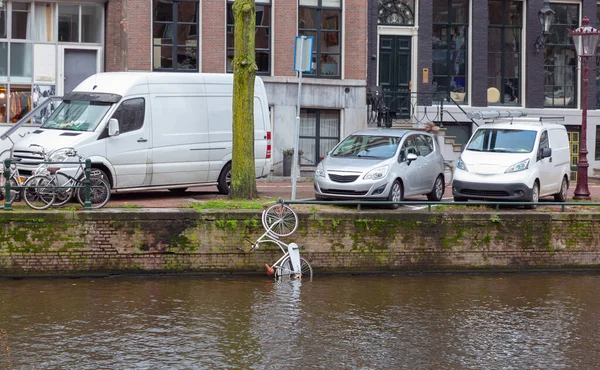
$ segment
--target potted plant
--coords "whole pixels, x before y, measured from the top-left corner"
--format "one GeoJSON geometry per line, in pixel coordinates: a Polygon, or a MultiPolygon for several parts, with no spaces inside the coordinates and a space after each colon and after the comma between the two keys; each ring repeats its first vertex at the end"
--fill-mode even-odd
{"type": "MultiPolygon", "coordinates": [[[[283,150],[283,175],[286,176],[290,176],[291,174],[292,163],[292,159],[294,155],[294,148],[291,148],[283,150]]],[[[303,155],[303,151],[300,149],[298,152],[298,158],[299,162],[302,155],[303,155]]]]}

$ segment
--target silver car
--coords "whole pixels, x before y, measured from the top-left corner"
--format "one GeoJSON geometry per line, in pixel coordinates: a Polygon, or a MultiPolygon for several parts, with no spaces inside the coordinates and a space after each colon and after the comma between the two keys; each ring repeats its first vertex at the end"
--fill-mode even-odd
{"type": "MultiPolygon", "coordinates": [[[[445,191],[444,161],[435,138],[431,134],[417,131],[393,129],[359,131],[351,134],[338,144],[316,168],[314,180],[315,198],[320,199],[359,199],[401,201],[407,196],[426,194],[429,200],[440,201],[445,191]]],[[[398,208],[396,203],[392,208],[398,208]]]]}

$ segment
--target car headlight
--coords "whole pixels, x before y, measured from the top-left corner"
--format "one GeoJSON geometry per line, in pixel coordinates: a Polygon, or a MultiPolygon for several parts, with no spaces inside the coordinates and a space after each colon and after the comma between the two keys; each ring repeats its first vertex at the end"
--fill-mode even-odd
{"type": "Polygon", "coordinates": [[[529,161],[529,159],[524,159],[526,160],[521,161],[510,166],[508,168],[505,172],[506,173],[510,173],[522,171],[528,169],[529,161]]]}
{"type": "Polygon", "coordinates": [[[316,170],[315,171],[315,176],[318,177],[326,177],[326,172],[322,163],[321,161],[317,166],[316,170]]]}
{"type": "Polygon", "coordinates": [[[466,165],[462,159],[463,158],[459,157],[456,164],[456,168],[468,172],[467,166],[466,165]]]}
{"type": "Polygon", "coordinates": [[[380,167],[372,170],[367,173],[364,177],[364,179],[368,179],[377,180],[384,178],[387,175],[389,166],[383,166],[385,167],[380,167]]]}

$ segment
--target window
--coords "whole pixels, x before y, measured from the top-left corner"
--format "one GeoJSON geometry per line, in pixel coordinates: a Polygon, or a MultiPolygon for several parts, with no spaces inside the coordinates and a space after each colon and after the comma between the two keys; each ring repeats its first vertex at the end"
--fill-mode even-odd
{"type": "Polygon", "coordinates": [[[520,104],[521,71],[522,40],[522,28],[523,2],[507,0],[489,0],[488,56],[488,87],[499,94],[488,96],[488,104],[520,104]]]}
{"type": "Polygon", "coordinates": [[[555,18],[552,28],[552,32],[546,39],[544,70],[544,92],[545,96],[544,103],[544,107],[571,108],[575,108],[577,98],[576,94],[578,86],[577,79],[577,58],[574,46],[571,38],[568,33],[568,29],[574,29],[579,27],[579,5],[575,4],[563,4],[551,3],[551,7],[555,12],[555,18]]]}
{"type": "Polygon", "coordinates": [[[430,154],[433,150],[431,146],[430,147],[430,143],[427,139],[428,137],[422,135],[418,135],[416,139],[416,143],[418,152],[420,156],[426,156],[430,154]]]}
{"type": "Polygon", "coordinates": [[[121,134],[142,128],[144,122],[145,110],[145,100],[142,98],[136,98],[124,101],[122,103],[113,114],[112,118],[116,118],[119,122],[119,130],[121,134]]]}
{"type": "Polygon", "coordinates": [[[454,100],[460,103],[466,100],[468,76],[467,71],[468,39],[469,13],[469,0],[433,0],[433,37],[432,41],[433,57],[432,81],[435,91],[447,94],[454,100]]]}
{"type": "Polygon", "coordinates": [[[55,41],[54,37],[53,26],[55,17],[54,6],[48,3],[35,3],[35,18],[34,22],[35,30],[34,37],[35,41],[47,42],[51,42],[55,41]]]}
{"type": "Polygon", "coordinates": [[[340,112],[333,110],[301,109],[300,120],[300,126],[299,147],[304,153],[301,159],[301,164],[308,165],[317,165],[340,140],[340,112]]]}
{"type": "Polygon", "coordinates": [[[550,147],[549,145],[548,132],[544,130],[540,136],[540,140],[537,157],[537,161],[543,159],[542,156],[542,150],[550,147]]]}
{"type": "Polygon", "coordinates": [[[12,2],[12,39],[22,39],[26,40],[31,38],[30,31],[31,27],[30,18],[30,3],[20,3],[12,2]]]}
{"type": "Polygon", "coordinates": [[[299,0],[299,8],[298,35],[313,36],[315,41],[312,65],[312,71],[306,76],[341,78],[341,15],[342,11],[341,6],[341,0],[299,0]]]}
{"type": "Polygon", "coordinates": [[[198,71],[198,53],[199,35],[198,31],[199,23],[198,19],[199,5],[198,0],[153,0],[153,69],[160,71],[198,71]]]}
{"type": "MultiPolygon", "coordinates": [[[[98,4],[82,5],[66,5],[58,4],[58,42],[66,42],[101,43],[103,31],[103,10],[102,6],[98,4]]],[[[40,15],[36,15],[36,20],[45,22],[41,24],[36,23],[36,37],[42,40],[51,32],[51,8],[44,12],[40,15]]],[[[40,7],[36,6],[36,13],[40,7]]]]}
{"type": "Polygon", "coordinates": [[[378,25],[410,26],[414,25],[415,19],[415,0],[378,0],[378,25]]]}
{"type": "MultiPolygon", "coordinates": [[[[257,67],[257,74],[262,75],[269,75],[270,71],[271,39],[270,40],[271,30],[271,7],[270,0],[256,0],[255,49],[255,59],[257,67]]],[[[233,0],[228,0],[227,9],[227,73],[233,73],[232,63],[234,56],[234,17],[232,8],[233,0]]]]}

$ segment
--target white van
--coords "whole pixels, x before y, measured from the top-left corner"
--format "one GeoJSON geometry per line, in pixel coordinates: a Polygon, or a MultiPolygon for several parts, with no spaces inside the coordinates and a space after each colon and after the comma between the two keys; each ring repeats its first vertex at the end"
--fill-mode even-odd
{"type": "MultiPolygon", "coordinates": [[[[228,194],[231,177],[232,141],[232,106],[233,74],[117,72],[96,74],[88,78],[64,97],[61,103],[43,125],[15,143],[12,156],[22,159],[19,165],[22,170],[33,170],[43,159],[30,144],[42,145],[47,151],[60,147],[73,147],[82,155],[92,160],[92,167],[102,170],[115,192],[155,189],[166,189],[183,192],[189,187],[204,185],[217,185],[220,194],[228,194]]],[[[254,104],[254,139],[254,149],[256,178],[265,177],[270,173],[271,137],[267,97],[263,82],[258,76],[255,81],[254,104]]]]}
{"type": "MultiPolygon", "coordinates": [[[[516,118],[510,121],[486,123],[480,126],[473,134],[455,165],[452,186],[454,201],[465,201],[469,199],[490,200],[525,201],[538,202],[539,197],[553,195],[556,201],[566,202],[569,183],[570,165],[570,151],[567,131],[564,125],[540,120],[535,121],[524,118],[516,118]]],[[[534,208],[533,204],[527,208],[534,208]]]]}

